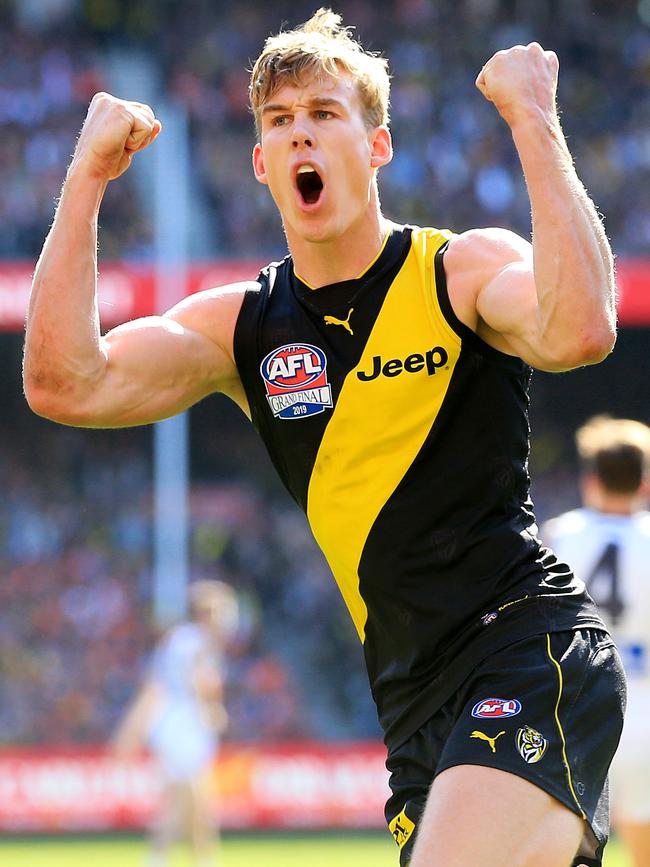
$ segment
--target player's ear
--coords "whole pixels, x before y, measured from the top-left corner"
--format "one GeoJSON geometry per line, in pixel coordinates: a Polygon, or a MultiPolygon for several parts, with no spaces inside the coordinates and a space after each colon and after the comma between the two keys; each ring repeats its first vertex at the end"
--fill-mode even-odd
{"type": "Polygon", "coordinates": [[[268,183],[265,169],[263,152],[260,143],[256,143],[253,149],[252,156],[252,160],[253,168],[256,180],[261,183],[267,185],[268,183]]]}
{"type": "Polygon", "coordinates": [[[378,168],[391,162],[393,156],[392,139],[391,134],[387,126],[379,125],[373,132],[371,140],[371,168],[378,168]]]}

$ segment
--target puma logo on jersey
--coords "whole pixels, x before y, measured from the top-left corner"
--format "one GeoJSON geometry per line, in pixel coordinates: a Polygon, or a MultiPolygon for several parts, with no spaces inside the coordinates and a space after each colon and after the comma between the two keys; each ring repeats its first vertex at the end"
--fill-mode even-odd
{"type": "Polygon", "coordinates": [[[435,374],[437,369],[444,367],[448,362],[448,352],[441,346],[436,346],[423,354],[419,353],[412,353],[403,360],[395,358],[384,361],[382,357],[378,355],[372,358],[372,369],[368,371],[357,371],[357,378],[362,381],[371,381],[382,375],[386,377],[396,377],[403,372],[414,373],[425,369],[430,377],[435,374]]]}
{"type": "Polygon", "coordinates": [[[471,733],[470,737],[475,738],[486,741],[489,745],[493,753],[496,753],[496,741],[500,736],[505,734],[505,731],[499,732],[496,736],[492,738],[480,731],[476,730],[471,733]]]}
{"type": "Polygon", "coordinates": [[[344,320],[338,318],[334,316],[328,315],[324,315],[324,320],[326,325],[337,325],[341,326],[347,330],[353,336],[353,331],[349,323],[350,317],[355,308],[350,308],[346,319],[344,320]]]}

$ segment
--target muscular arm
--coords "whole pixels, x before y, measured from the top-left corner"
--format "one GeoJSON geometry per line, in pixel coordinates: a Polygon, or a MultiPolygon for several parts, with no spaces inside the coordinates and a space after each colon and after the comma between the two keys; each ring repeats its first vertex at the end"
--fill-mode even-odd
{"type": "Polygon", "coordinates": [[[187,299],[163,316],[136,320],[101,336],[96,293],[97,273],[97,216],[107,183],[127,169],[134,152],[147,146],[159,131],[150,109],[107,98],[94,99],[63,189],[57,213],[35,271],[27,318],[23,379],[26,397],[33,411],[63,423],[92,427],[115,427],[148,423],[175,414],[210,393],[220,389],[241,403],[242,398],[232,353],[232,334],[245,286],[239,285],[212,291],[187,299]],[[113,130],[111,141],[101,140],[102,131],[109,127],[113,130]]]}
{"type": "Polygon", "coordinates": [[[518,355],[537,368],[554,371],[601,361],[611,350],[615,337],[615,286],[612,254],[599,217],[575,171],[554,107],[558,59],[535,44],[498,53],[485,67],[476,83],[487,98],[494,102],[511,129],[524,172],[532,208],[533,247],[512,233],[499,229],[474,230],[453,241],[445,262],[450,275],[450,292],[460,307],[459,314],[490,344],[503,351],[518,355]]]}

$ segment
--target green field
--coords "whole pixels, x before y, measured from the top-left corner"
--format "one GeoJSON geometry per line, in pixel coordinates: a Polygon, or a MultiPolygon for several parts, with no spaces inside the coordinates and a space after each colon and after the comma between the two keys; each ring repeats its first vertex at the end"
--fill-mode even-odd
{"type": "MultiPolygon", "coordinates": [[[[226,835],[223,846],[223,867],[397,867],[397,850],[388,834],[310,835],[305,834],[296,836],[226,835]]],[[[4,867],[142,867],[146,850],[142,840],[106,839],[0,840],[0,864],[4,867]]],[[[605,867],[631,867],[618,843],[614,840],[608,848],[608,856],[605,860],[605,867]]],[[[171,867],[189,867],[190,862],[185,852],[178,851],[171,867]]]]}

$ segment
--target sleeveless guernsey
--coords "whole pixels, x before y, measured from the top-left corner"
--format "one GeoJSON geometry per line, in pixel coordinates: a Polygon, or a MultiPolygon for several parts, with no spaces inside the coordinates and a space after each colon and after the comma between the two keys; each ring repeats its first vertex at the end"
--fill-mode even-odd
{"type": "Polygon", "coordinates": [[[451,232],[394,225],[377,257],[359,278],[313,289],[295,274],[290,256],[263,269],[256,288],[246,292],[235,330],[235,358],[256,427],[284,484],[304,512],[339,586],[363,645],[372,693],[389,748],[396,747],[422,725],[485,656],[527,635],[602,624],[582,583],[539,542],[529,492],[528,365],[491,348],[456,318],[448,297],[442,260],[451,232]]]}

